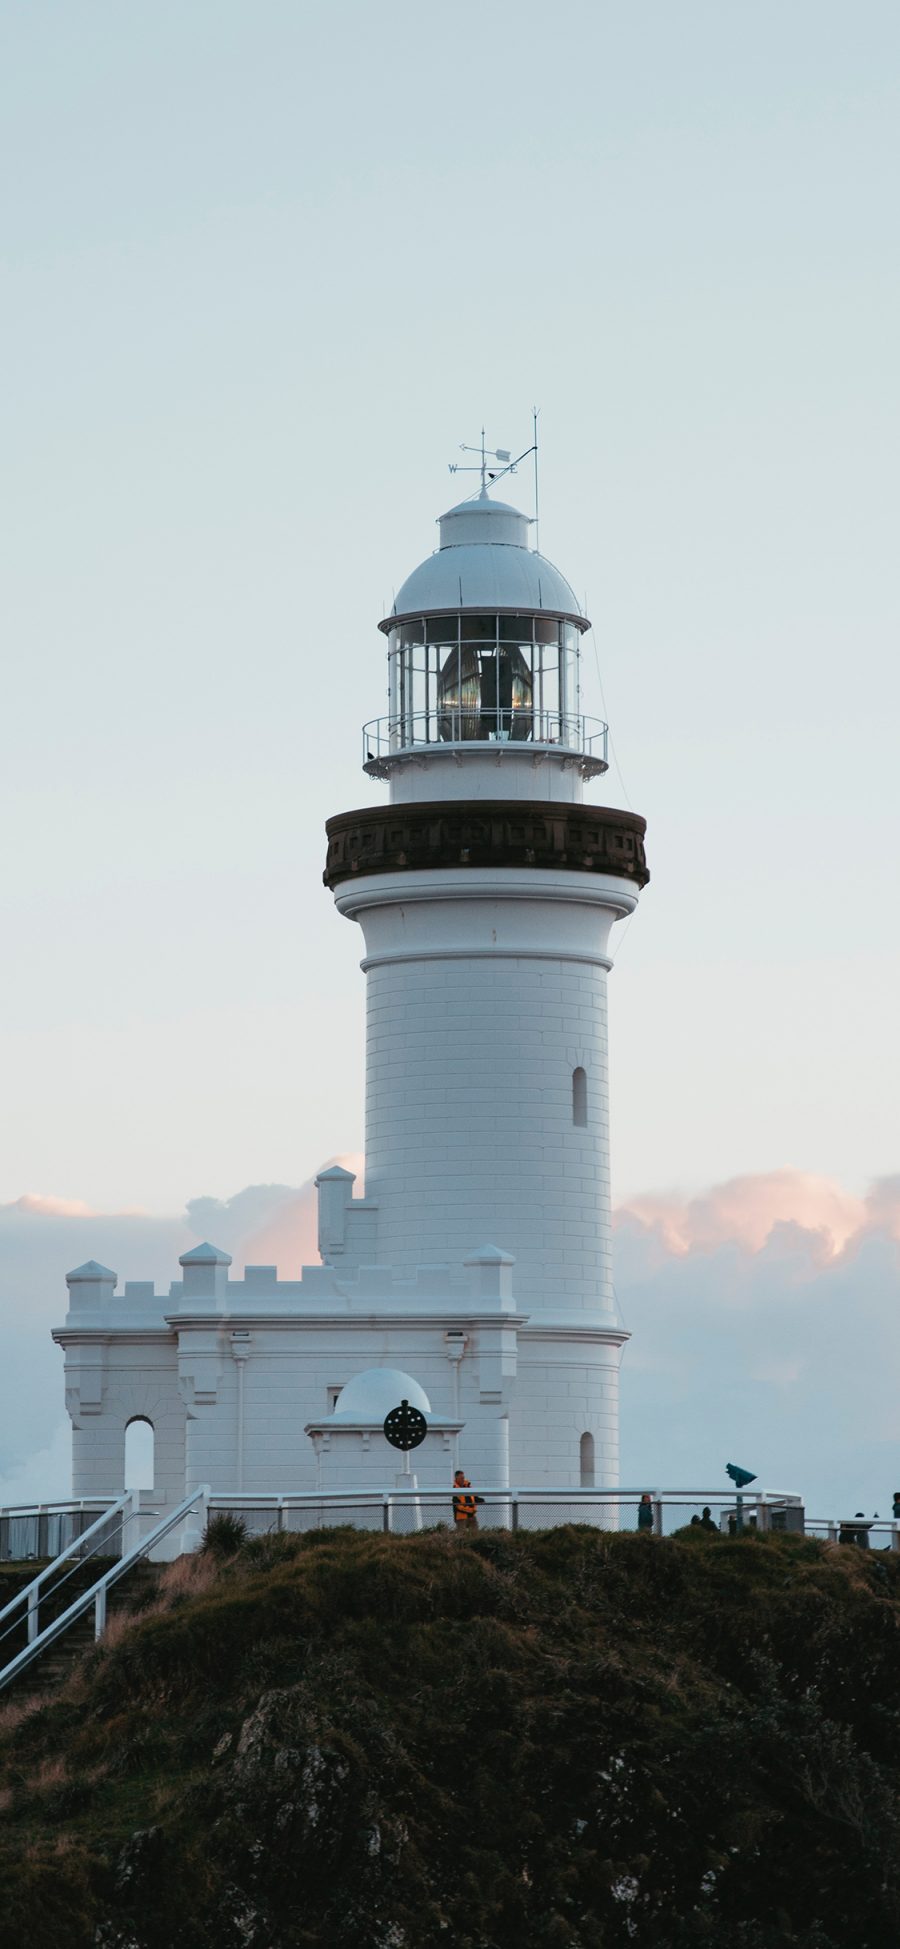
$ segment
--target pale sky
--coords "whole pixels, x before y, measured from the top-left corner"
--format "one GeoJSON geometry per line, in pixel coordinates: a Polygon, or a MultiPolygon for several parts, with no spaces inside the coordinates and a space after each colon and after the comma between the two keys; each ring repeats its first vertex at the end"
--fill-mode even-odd
{"type": "MultiPolygon", "coordinates": [[[[360,941],[321,886],[325,817],[384,794],[360,773],[359,726],[383,707],[385,642],[374,627],[406,574],[436,543],[435,517],[460,494],[446,467],[485,422],[491,443],[523,448],[542,409],[541,545],[584,596],[596,630],[585,657],[585,709],[610,719],[619,764],[594,794],[646,814],[651,879],[610,981],[615,1196],[694,1195],[733,1177],[789,1170],[832,1180],[852,1198],[897,1169],[900,959],[896,517],[900,12],[882,0],[676,0],[459,0],[452,10],[411,0],[155,0],[152,7],[69,0],[0,9],[3,425],[3,675],[0,1206],[27,1194],[174,1217],[201,1194],[227,1201],[249,1184],[302,1184],[328,1156],[362,1147],[364,999],[360,941]]],[[[530,509],[525,474],[506,488],[530,509]]]]}

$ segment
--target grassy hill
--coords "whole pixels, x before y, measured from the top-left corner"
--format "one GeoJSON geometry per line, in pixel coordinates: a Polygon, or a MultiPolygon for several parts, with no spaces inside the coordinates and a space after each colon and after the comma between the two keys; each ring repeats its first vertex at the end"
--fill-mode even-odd
{"type": "Polygon", "coordinates": [[[695,1531],[667,1541],[570,1527],[537,1535],[371,1537],[347,1531],[247,1545],[226,1562],[207,1554],[172,1565],[152,1606],[90,1654],[52,1702],[15,1698],[0,1711],[0,1945],[5,1949],[414,1949],[521,1949],[527,1944],[615,1949],[711,1944],[727,1949],[898,1949],[900,1927],[900,1558],[786,1538],[717,1539],[695,1531]]]}

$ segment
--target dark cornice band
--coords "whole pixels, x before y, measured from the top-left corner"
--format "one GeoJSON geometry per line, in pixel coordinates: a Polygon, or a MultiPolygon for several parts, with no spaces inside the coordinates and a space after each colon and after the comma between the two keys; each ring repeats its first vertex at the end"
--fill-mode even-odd
{"type": "Polygon", "coordinates": [[[637,814],[605,807],[522,801],[441,801],[370,808],[339,814],[326,822],[328,845],[323,881],[330,889],[357,876],[457,867],[526,867],[573,870],[621,877],[642,888],[649,878],[644,849],[645,820],[637,814]]]}

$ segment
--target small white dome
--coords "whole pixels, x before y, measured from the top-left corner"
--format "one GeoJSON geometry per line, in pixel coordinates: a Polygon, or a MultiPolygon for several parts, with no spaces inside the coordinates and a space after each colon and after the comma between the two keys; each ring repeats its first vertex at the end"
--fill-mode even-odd
{"type": "Polygon", "coordinates": [[[400,1405],[403,1399],[426,1415],[431,1413],[431,1403],[422,1387],[412,1376],[400,1370],[384,1367],[369,1369],[353,1377],[342,1390],[331,1418],[334,1422],[347,1421],[381,1424],[389,1412],[400,1405]]]}
{"type": "Polygon", "coordinates": [[[440,517],[440,548],[408,575],[396,596],[390,616],[380,625],[389,629],[394,617],[469,609],[547,612],[570,617],[584,628],[588,626],[574,592],[561,572],[546,558],[528,547],[529,518],[508,504],[494,501],[486,495],[459,504],[440,517]]]}
{"type": "Polygon", "coordinates": [[[476,499],[471,498],[457,505],[439,517],[440,549],[472,543],[479,545],[506,544],[527,548],[530,519],[510,504],[493,500],[485,492],[476,499]]]}

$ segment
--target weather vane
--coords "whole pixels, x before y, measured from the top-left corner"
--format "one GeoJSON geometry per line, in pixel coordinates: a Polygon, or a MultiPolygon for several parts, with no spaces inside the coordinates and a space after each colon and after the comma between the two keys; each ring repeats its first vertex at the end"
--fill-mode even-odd
{"type": "Polygon", "coordinates": [[[459,471],[468,472],[480,472],[482,491],[485,491],[487,480],[494,480],[499,477],[499,473],[515,472],[518,461],[512,461],[510,451],[503,449],[490,450],[485,448],[485,430],[482,426],[480,448],[461,443],[460,451],[481,455],[478,466],[456,463],[449,463],[449,472],[454,473],[459,471]],[[498,469],[490,470],[487,463],[490,459],[502,464],[498,469]]]}
{"type": "Polygon", "coordinates": [[[482,494],[486,494],[488,482],[494,483],[508,474],[515,474],[520,463],[530,456],[534,455],[534,505],[535,547],[538,546],[539,498],[538,475],[538,440],[537,431],[538,409],[533,409],[533,443],[513,459],[508,449],[487,449],[485,443],[485,430],[482,426],[480,445],[476,447],[461,443],[460,451],[479,455],[477,464],[448,463],[450,474],[461,472],[476,472],[480,474],[482,494]],[[497,463],[494,467],[489,467],[489,462],[497,463]]]}

